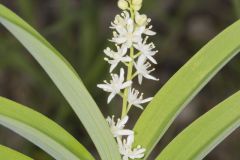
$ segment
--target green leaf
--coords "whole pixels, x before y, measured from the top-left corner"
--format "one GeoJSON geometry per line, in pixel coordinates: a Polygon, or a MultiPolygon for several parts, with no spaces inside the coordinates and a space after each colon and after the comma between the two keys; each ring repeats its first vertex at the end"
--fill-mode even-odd
{"type": "Polygon", "coordinates": [[[195,96],[211,79],[217,72],[237,54],[240,49],[240,22],[239,20],[221,33],[206,45],[190,60],[169,80],[155,96],[151,103],[147,107],[140,117],[135,126],[134,130],[136,133],[135,141],[135,145],[139,144],[147,149],[145,159],[146,159],[152,150],[177,116],[184,108],[195,96]]]}
{"type": "Polygon", "coordinates": [[[117,145],[103,116],[96,104],[92,98],[83,84],[79,77],[69,63],[62,57],[60,53],[49,44],[46,40],[24,21],[8,9],[2,5],[0,5],[0,22],[20,41],[33,56],[40,64],[48,74],[54,82],[68,102],[72,107],[83,124],[93,141],[102,159],[107,160],[113,159],[116,160],[120,160],[120,157],[117,145]]]}
{"type": "Polygon", "coordinates": [[[33,160],[33,159],[22,154],[16,151],[1,145],[0,146],[0,159],[3,160],[33,160]]]}
{"type": "Polygon", "coordinates": [[[236,129],[240,126],[240,92],[238,92],[215,107],[207,113],[202,116],[194,122],[179,134],[162,152],[157,158],[157,160],[197,160],[202,159],[215,147],[236,129]]]}
{"type": "Polygon", "coordinates": [[[4,98],[0,97],[0,124],[10,129],[37,145],[48,153],[56,159],[63,160],[77,160],[81,159],[86,160],[90,160],[95,159],[91,155],[80,143],[61,127],[54,122],[43,115],[24,106],[4,98]]]}

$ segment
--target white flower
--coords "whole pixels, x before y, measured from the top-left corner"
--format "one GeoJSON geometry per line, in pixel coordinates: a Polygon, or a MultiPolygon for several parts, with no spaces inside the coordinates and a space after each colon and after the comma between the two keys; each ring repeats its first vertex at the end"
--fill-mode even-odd
{"type": "MultiPolygon", "coordinates": [[[[151,36],[156,35],[156,32],[155,32],[151,30],[153,27],[151,24],[149,27],[145,27],[144,30],[143,34],[144,33],[146,35],[151,36]]],[[[148,23],[149,22],[152,20],[148,19],[148,23]]]]}
{"type": "Polygon", "coordinates": [[[140,26],[145,26],[147,23],[148,19],[146,15],[144,14],[142,15],[138,13],[140,12],[135,12],[135,19],[136,23],[140,26]]]}
{"type": "Polygon", "coordinates": [[[127,1],[123,0],[119,0],[118,3],[118,7],[123,10],[124,10],[128,9],[129,5],[127,1]]]}
{"type": "Polygon", "coordinates": [[[143,93],[139,95],[139,91],[134,89],[130,89],[128,96],[128,101],[130,106],[134,105],[135,106],[141,109],[142,109],[144,108],[140,105],[146,103],[152,100],[153,99],[152,97],[144,99],[143,98],[143,93]]]}
{"type": "Polygon", "coordinates": [[[140,15],[137,11],[135,15],[135,20],[138,25],[141,26],[146,24],[148,19],[147,20],[147,16],[145,14],[141,15],[140,15]]]}
{"type": "Polygon", "coordinates": [[[132,83],[132,81],[130,81],[124,82],[124,70],[122,67],[120,70],[120,76],[119,76],[116,74],[111,74],[112,79],[109,84],[107,81],[104,81],[105,84],[102,84],[96,85],[100,88],[107,92],[110,92],[110,94],[107,101],[108,103],[114,98],[116,94],[120,93],[121,90],[125,88],[130,86],[132,83]]]}
{"type": "Polygon", "coordinates": [[[148,28],[147,26],[151,21],[151,20],[149,17],[148,19],[146,15],[142,15],[138,12],[135,12],[135,20],[139,26],[144,28],[143,34],[150,36],[156,35],[156,32],[152,31],[153,26],[151,24],[148,28]]]}
{"type": "Polygon", "coordinates": [[[148,70],[151,66],[152,65],[148,62],[146,62],[146,58],[143,57],[139,57],[137,63],[138,64],[134,63],[134,65],[137,71],[138,77],[138,81],[140,85],[142,82],[142,78],[145,77],[146,79],[157,80],[155,81],[160,80],[156,78],[149,74],[156,69],[154,69],[154,68],[150,70],[148,70]]]}
{"type": "Polygon", "coordinates": [[[125,125],[127,122],[129,118],[128,116],[123,117],[125,118],[119,119],[118,117],[117,122],[118,123],[115,123],[114,118],[114,116],[111,117],[113,118],[107,117],[106,121],[107,121],[110,127],[112,133],[114,137],[125,136],[131,135],[135,133],[134,132],[128,129],[124,129],[125,125]]]}
{"type": "Polygon", "coordinates": [[[123,160],[134,159],[143,158],[144,156],[145,149],[143,148],[140,147],[142,146],[137,146],[137,148],[132,149],[132,145],[134,141],[134,135],[130,135],[126,138],[128,139],[123,139],[123,142],[118,136],[117,140],[119,148],[119,151],[122,156],[123,160]]]}
{"type": "Polygon", "coordinates": [[[133,20],[129,18],[127,21],[126,27],[118,26],[115,27],[117,31],[118,32],[113,32],[113,36],[114,36],[112,40],[111,41],[116,43],[117,44],[122,44],[129,48],[134,44],[132,43],[137,43],[142,41],[142,35],[145,30],[145,27],[140,27],[134,28],[134,22],[133,20]]]}
{"type": "Polygon", "coordinates": [[[117,52],[112,51],[108,46],[108,48],[104,50],[104,53],[109,57],[113,59],[109,60],[108,58],[105,58],[106,62],[107,60],[110,65],[111,63],[110,72],[112,72],[113,71],[116,66],[117,66],[119,62],[124,62],[122,63],[129,62],[132,60],[129,56],[125,56],[127,52],[127,48],[123,46],[120,48],[118,45],[117,48],[117,52]]]}
{"type": "Polygon", "coordinates": [[[115,18],[114,22],[111,22],[111,26],[110,27],[111,29],[115,29],[118,30],[116,29],[121,27],[124,28],[127,26],[127,22],[130,18],[129,12],[125,11],[124,11],[120,14],[122,15],[116,15],[115,18]]]}
{"type": "Polygon", "coordinates": [[[143,56],[150,60],[152,63],[157,64],[157,61],[152,57],[159,51],[154,51],[152,50],[156,47],[155,46],[153,43],[147,44],[146,45],[147,37],[144,41],[134,45],[135,48],[141,52],[141,56],[143,56]]]}

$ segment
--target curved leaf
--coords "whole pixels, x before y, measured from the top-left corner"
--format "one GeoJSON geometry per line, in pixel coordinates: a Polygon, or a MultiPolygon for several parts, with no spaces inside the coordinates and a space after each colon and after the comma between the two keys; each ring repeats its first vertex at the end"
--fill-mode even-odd
{"type": "Polygon", "coordinates": [[[0,159],[5,160],[33,160],[33,159],[22,154],[18,152],[4,146],[0,145],[0,159]]]}
{"type": "Polygon", "coordinates": [[[48,153],[56,159],[63,160],[77,160],[81,159],[86,160],[90,160],[95,159],[91,155],[80,143],[61,127],[54,122],[43,115],[24,106],[4,98],[0,97],[0,124],[14,131],[38,146],[48,153]]]}
{"type": "Polygon", "coordinates": [[[156,160],[198,160],[202,159],[216,146],[222,141],[230,134],[236,129],[240,126],[240,92],[238,92],[218,105],[198,119],[180,133],[162,152],[157,158],[156,160]]]}
{"type": "Polygon", "coordinates": [[[117,145],[103,116],[92,98],[76,73],[69,63],[61,56],[59,52],[50,45],[46,40],[24,21],[4,6],[0,5],[0,22],[18,39],[41,65],[51,78],[64,96],[75,112],[83,124],[94,143],[102,159],[107,160],[113,159],[116,160],[120,160],[120,157],[117,145]]]}
{"type": "Polygon", "coordinates": [[[154,147],[169,127],[176,117],[182,110],[219,70],[237,54],[240,49],[240,19],[221,33],[206,45],[173,76],[162,88],[155,96],[151,103],[147,107],[140,117],[135,126],[134,130],[136,133],[135,144],[140,144],[147,149],[145,159],[146,159],[154,147]]]}

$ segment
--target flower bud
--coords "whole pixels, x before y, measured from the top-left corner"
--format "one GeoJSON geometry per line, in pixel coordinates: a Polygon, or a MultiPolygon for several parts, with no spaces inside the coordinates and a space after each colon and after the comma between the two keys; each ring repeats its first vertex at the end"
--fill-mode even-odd
{"type": "Polygon", "coordinates": [[[137,24],[141,26],[146,24],[147,22],[147,16],[143,14],[144,15],[136,14],[136,18],[135,19],[137,24]]]}
{"type": "Polygon", "coordinates": [[[129,9],[128,8],[129,6],[127,1],[125,0],[119,0],[118,3],[118,7],[123,10],[129,9]]]}
{"type": "Polygon", "coordinates": [[[142,4],[142,0],[132,0],[132,4],[135,5],[141,5],[142,4]]]}

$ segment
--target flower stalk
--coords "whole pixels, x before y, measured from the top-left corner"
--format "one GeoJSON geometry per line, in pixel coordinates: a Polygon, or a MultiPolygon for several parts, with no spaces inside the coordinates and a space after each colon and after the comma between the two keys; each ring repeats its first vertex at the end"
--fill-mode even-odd
{"type": "MultiPolygon", "coordinates": [[[[128,108],[127,110],[128,103],[127,105],[128,101],[127,100],[129,92],[129,88],[126,88],[124,91],[123,101],[122,110],[122,114],[121,116],[122,118],[127,115],[127,114],[129,110],[128,108]]],[[[133,79],[133,62],[131,62],[133,61],[129,62],[128,67],[127,76],[127,80],[129,80],[129,81],[133,79]]],[[[130,58],[134,59],[134,49],[132,46],[130,49],[130,58]]]]}
{"type": "Polygon", "coordinates": [[[151,63],[157,64],[157,62],[153,57],[158,51],[154,51],[155,45],[152,43],[148,43],[148,37],[156,34],[151,30],[152,26],[147,27],[151,20],[146,15],[142,15],[138,12],[142,6],[142,0],[118,0],[118,7],[124,11],[121,14],[116,16],[110,27],[113,31],[113,37],[110,41],[115,43],[117,51],[112,50],[109,47],[103,51],[107,57],[103,58],[111,65],[109,71],[111,74],[112,79],[110,82],[104,81],[105,84],[96,85],[105,91],[110,93],[107,102],[110,103],[115,96],[118,95],[122,98],[122,110],[121,117],[115,122],[114,116],[106,118],[112,132],[119,146],[119,151],[122,156],[123,160],[143,158],[144,156],[145,149],[139,145],[134,149],[132,145],[134,141],[134,132],[124,128],[129,118],[128,113],[131,109],[134,106],[143,110],[143,104],[151,101],[152,97],[144,99],[143,97],[143,93],[141,93],[133,87],[133,80],[137,77],[140,85],[142,84],[143,78],[154,80],[158,80],[158,79],[149,74],[155,69],[151,69],[151,63]],[[120,75],[113,73],[119,64],[124,65],[120,70],[120,75]],[[126,73],[124,69],[124,68],[126,68],[126,73]]]}

